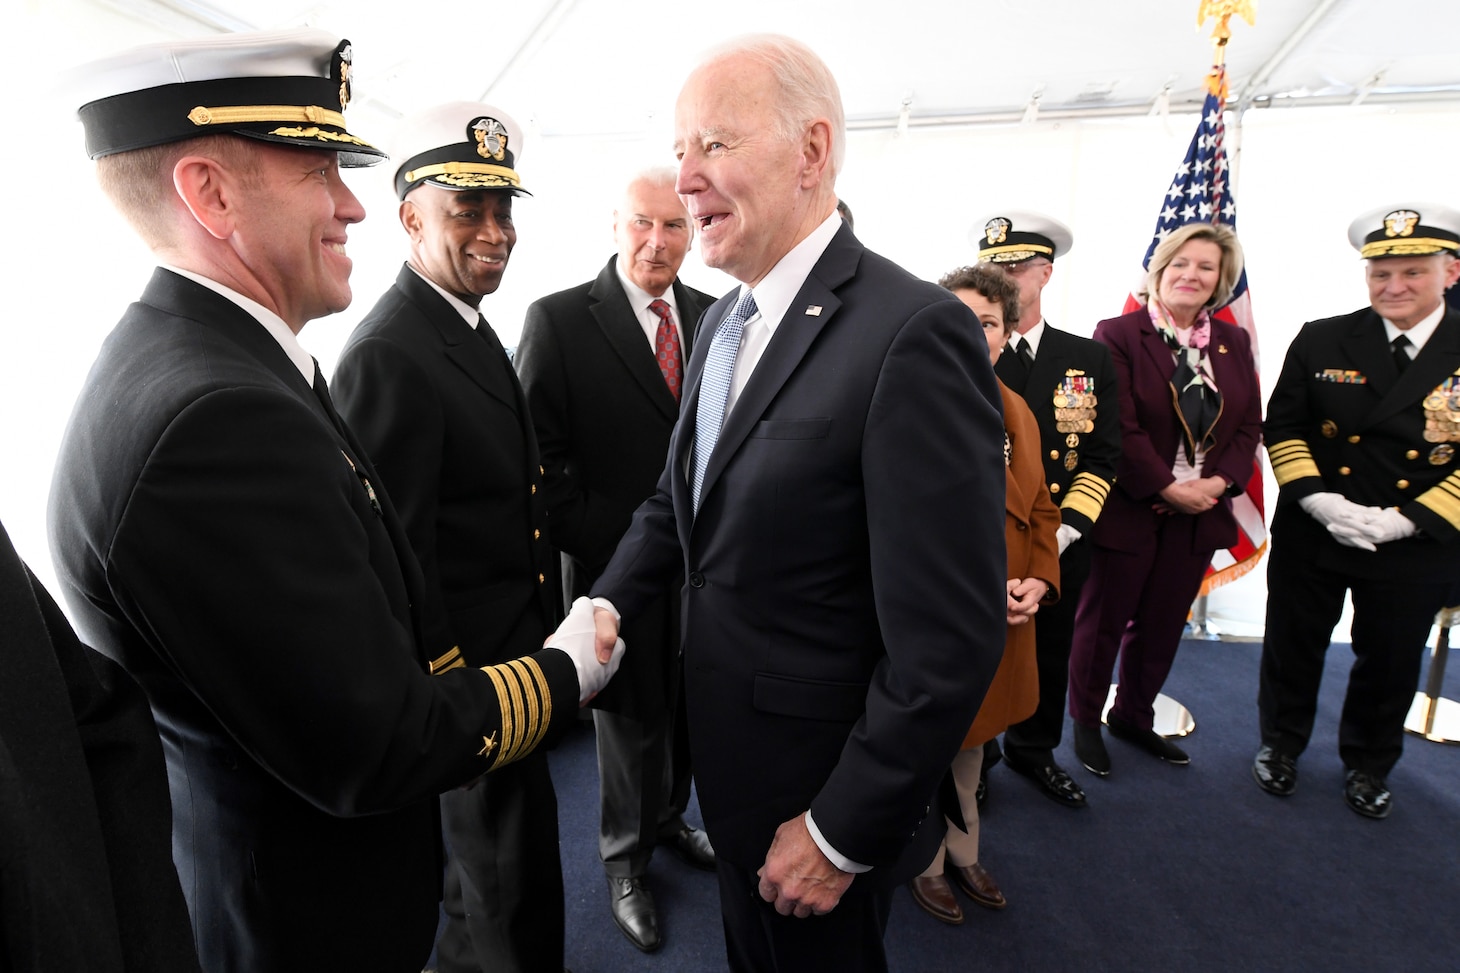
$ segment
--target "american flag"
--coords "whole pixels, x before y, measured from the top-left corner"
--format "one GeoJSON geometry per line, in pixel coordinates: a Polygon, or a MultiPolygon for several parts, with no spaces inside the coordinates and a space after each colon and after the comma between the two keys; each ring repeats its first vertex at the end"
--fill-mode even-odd
{"type": "MultiPolygon", "coordinates": [[[[1157,245],[1176,229],[1191,222],[1216,222],[1236,229],[1236,205],[1229,184],[1229,166],[1224,144],[1225,129],[1223,117],[1227,87],[1225,67],[1215,67],[1207,79],[1207,92],[1197,130],[1165,196],[1151,243],[1141,265],[1146,268],[1157,245]]],[[[1216,553],[1200,591],[1202,595],[1247,573],[1258,564],[1267,544],[1263,499],[1262,448],[1259,444],[1253,463],[1253,472],[1242,494],[1234,499],[1233,508],[1240,532],[1236,546],[1216,553]]],[[[1250,336],[1255,365],[1260,365],[1258,339],[1253,320],[1245,267],[1231,301],[1214,316],[1239,326],[1250,336]]],[[[1126,303],[1126,313],[1145,305],[1133,291],[1126,303]]]]}

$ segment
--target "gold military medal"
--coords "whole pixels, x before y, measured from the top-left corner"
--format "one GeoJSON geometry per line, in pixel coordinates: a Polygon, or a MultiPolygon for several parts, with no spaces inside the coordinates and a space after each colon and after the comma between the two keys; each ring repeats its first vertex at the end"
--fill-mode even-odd
{"type": "Polygon", "coordinates": [[[1073,472],[1078,464],[1078,454],[1075,450],[1071,450],[1064,456],[1064,468],[1068,471],[1073,472]]]}
{"type": "MultiPolygon", "coordinates": [[[[1460,372],[1448,377],[1423,400],[1425,423],[1423,437],[1427,442],[1447,444],[1460,441],[1460,372]]],[[[1433,450],[1429,461],[1435,465],[1443,465],[1449,461],[1453,453],[1442,453],[1438,458],[1433,450]]]]}
{"type": "Polygon", "coordinates": [[[1444,443],[1434,447],[1430,452],[1428,456],[1428,461],[1431,465],[1439,466],[1448,464],[1453,458],[1455,454],[1455,447],[1448,443],[1444,443]]]}

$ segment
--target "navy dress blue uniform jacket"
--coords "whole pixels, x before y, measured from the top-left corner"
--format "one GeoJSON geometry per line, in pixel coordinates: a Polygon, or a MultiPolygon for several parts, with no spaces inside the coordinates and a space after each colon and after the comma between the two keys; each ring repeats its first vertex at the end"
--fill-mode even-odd
{"type": "Polygon", "coordinates": [[[442,877],[437,793],[473,780],[504,756],[539,742],[547,720],[560,726],[576,716],[576,676],[565,654],[546,649],[512,673],[545,708],[533,719],[500,688],[503,674],[466,669],[429,677],[419,631],[420,572],[387,495],[367,460],[266,330],[240,307],[194,282],[160,269],[106,341],[82,391],[62,446],[50,504],[51,543],[60,579],[83,637],[126,668],[148,695],[163,743],[171,785],[175,859],[205,970],[250,973],[287,968],[417,970],[432,946],[442,877]]]}

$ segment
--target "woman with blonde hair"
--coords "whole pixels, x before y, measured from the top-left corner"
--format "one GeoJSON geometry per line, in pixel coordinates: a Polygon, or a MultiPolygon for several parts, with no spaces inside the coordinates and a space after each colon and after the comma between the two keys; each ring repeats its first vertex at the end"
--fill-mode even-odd
{"type": "Polygon", "coordinates": [[[1189,611],[1214,552],[1237,542],[1237,526],[1230,503],[1248,481],[1261,433],[1260,394],[1249,337],[1242,329],[1211,316],[1232,296],[1243,269],[1242,251],[1233,230],[1217,224],[1187,224],[1159,243],[1150,260],[1144,308],[1098,323],[1093,336],[1110,347],[1119,384],[1122,449],[1116,480],[1093,532],[1091,575],[1078,604],[1070,665],[1069,703],[1076,755],[1091,772],[1104,777],[1112,768],[1099,725],[1118,655],[1120,684],[1107,719],[1110,733],[1171,764],[1186,765],[1190,759],[1182,749],[1153,730],[1154,702],[1171,668],[1189,611]]]}

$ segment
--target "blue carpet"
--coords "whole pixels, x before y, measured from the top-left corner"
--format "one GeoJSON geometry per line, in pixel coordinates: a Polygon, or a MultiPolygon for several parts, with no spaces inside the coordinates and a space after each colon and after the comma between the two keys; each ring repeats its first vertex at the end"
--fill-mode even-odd
{"type": "MultiPolygon", "coordinates": [[[[1249,767],[1256,745],[1257,644],[1188,641],[1178,655],[1166,692],[1192,709],[1198,729],[1181,743],[1193,757],[1190,767],[1170,767],[1120,741],[1107,738],[1115,772],[1101,780],[1080,769],[1067,742],[1059,757],[1086,789],[1091,807],[1074,812],[1057,805],[1002,765],[994,769],[982,821],[981,858],[1011,902],[1004,912],[983,911],[965,900],[966,924],[946,927],[923,914],[900,889],[885,940],[894,971],[1274,971],[1446,970],[1460,968],[1460,927],[1445,917],[1460,899],[1460,749],[1408,736],[1404,758],[1388,780],[1396,798],[1393,814],[1382,823],[1361,818],[1344,806],[1335,728],[1352,654],[1345,644],[1330,649],[1315,738],[1301,761],[1298,793],[1284,800],[1265,794],[1252,782],[1249,767]]],[[[559,798],[567,902],[568,964],[576,973],[720,971],[726,970],[714,875],[692,870],[668,852],[657,854],[648,873],[659,907],[665,944],[655,955],[639,954],[613,925],[597,853],[597,776],[591,724],[572,734],[551,757],[559,798]]],[[[1451,660],[1445,695],[1460,700],[1460,659],[1451,660]]]]}

